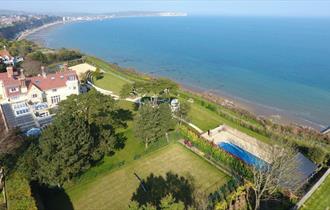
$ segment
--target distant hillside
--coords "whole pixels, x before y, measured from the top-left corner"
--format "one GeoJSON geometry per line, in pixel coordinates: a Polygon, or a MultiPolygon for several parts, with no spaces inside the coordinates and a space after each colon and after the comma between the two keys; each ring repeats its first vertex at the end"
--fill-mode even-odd
{"type": "Polygon", "coordinates": [[[23,22],[16,23],[15,25],[10,26],[2,28],[0,28],[0,37],[7,39],[15,39],[18,35],[20,33],[26,30],[36,28],[48,23],[54,22],[61,19],[60,17],[52,16],[46,16],[42,18],[32,18],[27,21],[23,22]]]}

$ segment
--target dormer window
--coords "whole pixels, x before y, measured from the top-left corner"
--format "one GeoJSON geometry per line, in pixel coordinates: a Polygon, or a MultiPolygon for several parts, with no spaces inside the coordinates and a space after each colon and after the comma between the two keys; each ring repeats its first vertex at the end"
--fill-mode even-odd
{"type": "Polygon", "coordinates": [[[17,87],[12,87],[14,88],[9,88],[9,92],[12,93],[20,91],[19,90],[19,88],[17,87]]]}
{"type": "Polygon", "coordinates": [[[68,80],[70,81],[74,81],[75,80],[75,76],[71,75],[72,76],[68,76],[68,80]]]}
{"type": "Polygon", "coordinates": [[[36,84],[40,84],[40,81],[38,80],[35,81],[36,84]]]}
{"type": "Polygon", "coordinates": [[[54,80],[55,78],[56,77],[51,77],[51,80],[54,80]]]}
{"type": "Polygon", "coordinates": [[[62,79],[64,79],[64,76],[62,75],[59,77],[62,79]]]}

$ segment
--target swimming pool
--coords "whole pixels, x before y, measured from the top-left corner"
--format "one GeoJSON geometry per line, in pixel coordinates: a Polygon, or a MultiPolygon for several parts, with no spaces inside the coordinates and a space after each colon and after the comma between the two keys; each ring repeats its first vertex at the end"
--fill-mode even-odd
{"type": "Polygon", "coordinates": [[[248,152],[236,145],[229,142],[221,142],[217,145],[221,148],[227,152],[240,159],[246,163],[246,164],[253,165],[259,168],[260,168],[266,165],[267,163],[263,160],[248,152]]]}

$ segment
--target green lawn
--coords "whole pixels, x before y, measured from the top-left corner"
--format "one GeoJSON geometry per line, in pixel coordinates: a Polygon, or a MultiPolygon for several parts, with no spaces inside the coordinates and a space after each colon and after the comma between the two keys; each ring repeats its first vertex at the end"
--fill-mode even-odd
{"type": "MultiPolygon", "coordinates": [[[[133,173],[137,173],[141,178],[145,178],[152,173],[156,175],[163,175],[169,171],[186,177],[191,175],[194,178],[196,187],[210,193],[228,181],[229,177],[208,163],[179,144],[171,144],[167,146],[146,155],[140,159],[133,161],[126,165],[103,176],[99,176],[93,179],[89,182],[80,183],[67,189],[66,190],[75,209],[100,209],[125,209],[130,200],[131,196],[138,186],[139,182],[133,173]]],[[[129,153],[128,147],[126,152],[124,153],[129,153]]],[[[125,154],[126,156],[130,154],[125,154]]]]}
{"type": "MultiPolygon", "coordinates": [[[[270,139],[264,136],[250,130],[222,117],[214,111],[210,110],[203,106],[199,102],[203,100],[199,97],[183,91],[178,91],[182,97],[177,97],[181,100],[186,100],[183,98],[194,98],[195,103],[191,104],[191,111],[189,117],[192,123],[201,129],[205,131],[209,129],[213,129],[221,124],[226,124],[251,136],[266,143],[270,144],[272,143],[270,139]]],[[[116,94],[118,94],[124,84],[128,82],[139,80],[143,80],[142,76],[139,78],[135,75],[122,72],[114,69],[105,62],[99,59],[92,57],[86,57],[89,62],[99,66],[99,67],[107,72],[104,76],[104,78],[96,81],[95,82],[96,85],[102,88],[113,91],[116,94]]],[[[231,115],[240,118],[237,114],[230,110],[225,109],[221,108],[222,109],[231,115]]],[[[250,123],[258,126],[258,123],[253,120],[249,119],[243,119],[250,123]]],[[[215,106],[219,107],[218,105],[215,106]]]]}
{"type": "Polygon", "coordinates": [[[304,210],[329,210],[330,208],[330,176],[328,176],[324,182],[321,185],[312,195],[306,202],[301,209],[304,210]]]}
{"type": "MultiPolygon", "coordinates": [[[[270,144],[272,143],[270,139],[264,136],[252,131],[233,122],[227,119],[222,117],[215,112],[210,110],[205,107],[201,105],[196,103],[192,103],[191,105],[191,109],[189,117],[191,122],[201,129],[205,131],[209,129],[213,129],[221,124],[225,124],[232,127],[253,137],[266,143],[270,144]]],[[[180,99],[183,100],[185,99],[180,99]]]]}
{"type": "Polygon", "coordinates": [[[129,82],[125,80],[120,77],[119,77],[112,73],[104,73],[102,79],[96,80],[94,78],[94,84],[98,87],[108,90],[113,91],[113,93],[119,95],[120,91],[122,88],[124,84],[128,83],[129,82]]]}

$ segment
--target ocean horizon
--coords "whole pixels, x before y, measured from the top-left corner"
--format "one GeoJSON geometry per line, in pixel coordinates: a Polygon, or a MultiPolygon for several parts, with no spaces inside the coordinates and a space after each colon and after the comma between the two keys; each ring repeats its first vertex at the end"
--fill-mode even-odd
{"type": "Polygon", "coordinates": [[[194,16],[185,17],[146,17],[113,19],[101,21],[77,22],[54,26],[29,35],[28,39],[42,43],[45,47],[56,48],[64,47],[78,49],[85,53],[93,55],[125,67],[132,67],[142,72],[156,76],[167,77],[187,86],[209,91],[245,104],[258,114],[279,115],[318,128],[327,127],[330,123],[330,27],[330,18],[248,17],[194,16]]]}

